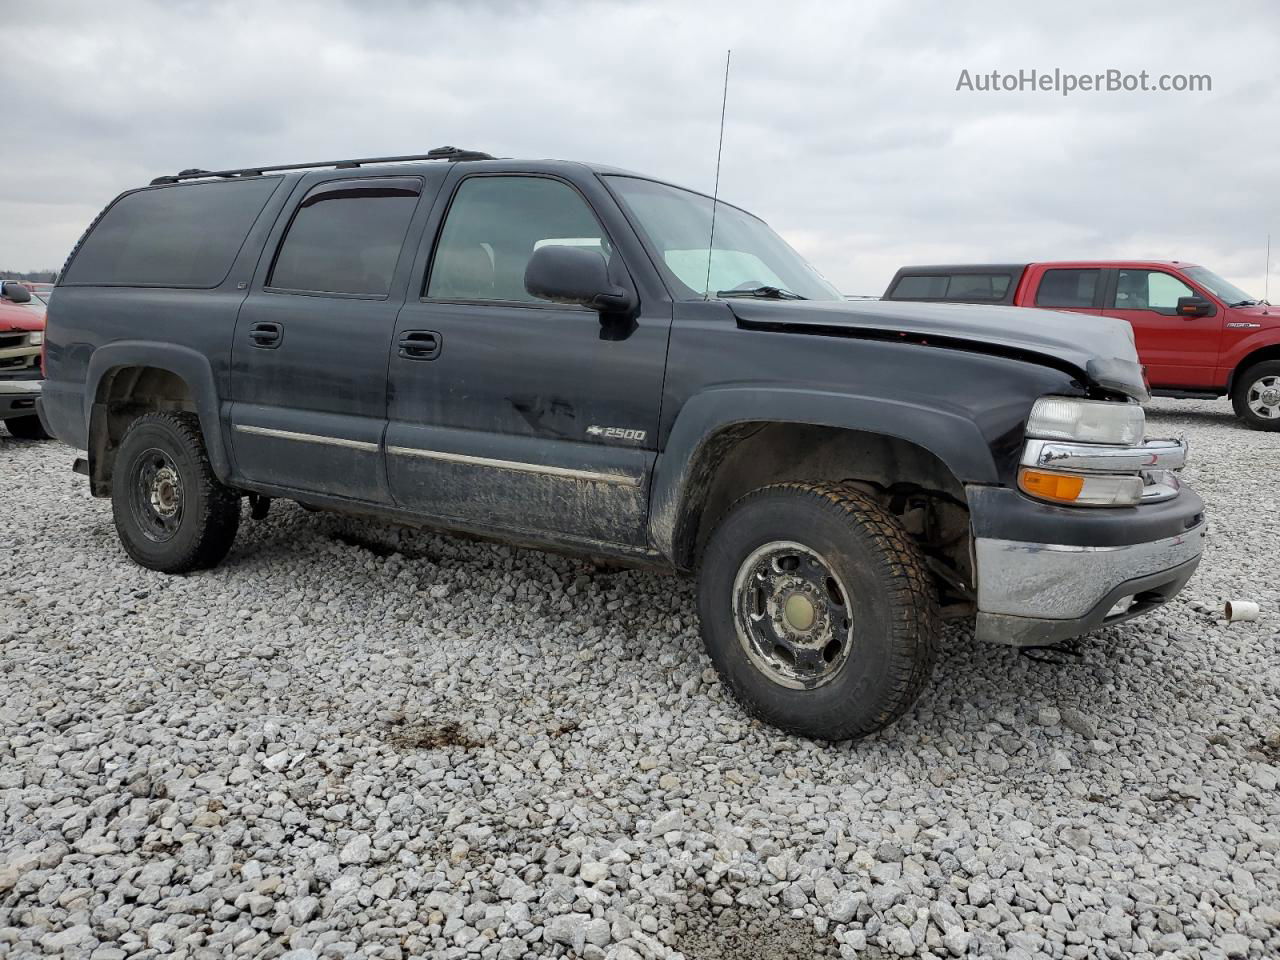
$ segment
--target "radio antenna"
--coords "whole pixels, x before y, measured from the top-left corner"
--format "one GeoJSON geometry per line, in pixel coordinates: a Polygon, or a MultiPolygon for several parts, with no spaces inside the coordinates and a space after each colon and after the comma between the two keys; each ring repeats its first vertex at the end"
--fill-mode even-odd
{"type": "Polygon", "coordinates": [[[726,57],[722,103],[713,195],[713,202],[711,219],[706,280],[704,291],[704,300],[709,299],[716,214],[718,203],[718,186],[719,182],[727,102],[727,94],[730,68],[731,48],[726,53],[726,57]]]}
{"type": "Polygon", "coordinates": [[[1264,277],[1264,301],[1269,302],[1269,286],[1271,237],[1268,232],[1266,243],[1266,255],[1264,277]]]}

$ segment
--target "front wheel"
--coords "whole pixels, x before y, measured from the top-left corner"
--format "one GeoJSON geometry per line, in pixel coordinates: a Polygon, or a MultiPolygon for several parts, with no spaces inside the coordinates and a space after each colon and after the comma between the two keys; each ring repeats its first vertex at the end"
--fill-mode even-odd
{"type": "Polygon", "coordinates": [[[1244,371],[1238,378],[1231,398],[1236,415],[1252,428],[1270,431],[1280,431],[1280,361],[1263,361],[1244,371]]]}
{"type": "Polygon", "coordinates": [[[128,428],[117,451],[112,473],[112,508],[118,535],[128,555],[142,566],[166,573],[181,573],[215,566],[228,552],[236,535],[240,517],[239,496],[217,480],[207,457],[197,418],[188,414],[152,413],[137,418],[128,428]]]}
{"type": "Polygon", "coordinates": [[[712,534],[702,555],[699,573],[699,610],[705,647],[722,679],[748,712],[784,730],[824,741],[864,737],[891,724],[910,708],[928,680],[936,655],[939,631],[934,592],[920,552],[894,517],[863,493],[844,484],[785,483],[762,488],[738,500],[712,534]]]}

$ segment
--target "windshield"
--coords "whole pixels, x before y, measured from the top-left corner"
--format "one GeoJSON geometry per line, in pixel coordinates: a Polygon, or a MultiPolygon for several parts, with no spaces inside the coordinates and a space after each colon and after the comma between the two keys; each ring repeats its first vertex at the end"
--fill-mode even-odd
{"type": "Polygon", "coordinates": [[[1194,280],[1231,306],[1242,305],[1250,305],[1258,302],[1257,299],[1203,267],[1196,266],[1185,268],[1183,272],[1190,278],[1194,280]]]}
{"type": "Polygon", "coordinates": [[[688,299],[730,291],[747,292],[770,288],[808,299],[839,300],[843,297],[819,273],[761,220],[721,201],[716,206],[714,246],[710,250],[712,199],[699,194],[647,180],[613,175],[607,178],[638,226],[657,250],[669,272],[682,288],[675,295],[688,299]]]}

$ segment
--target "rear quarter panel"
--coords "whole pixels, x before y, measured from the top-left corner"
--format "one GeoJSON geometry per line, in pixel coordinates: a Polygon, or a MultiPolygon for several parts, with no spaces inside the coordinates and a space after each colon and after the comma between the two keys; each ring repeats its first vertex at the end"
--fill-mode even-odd
{"type": "MultiPolygon", "coordinates": [[[[162,353],[170,347],[205,359],[215,396],[213,411],[200,410],[202,417],[218,417],[217,403],[228,393],[230,354],[234,325],[268,233],[296,184],[296,177],[277,188],[250,229],[225,279],[213,289],[65,284],[59,284],[51,300],[46,327],[46,378],[42,401],[45,418],[55,437],[78,449],[86,449],[90,414],[101,379],[115,369],[136,363],[163,366],[162,353]],[[113,351],[110,363],[94,362],[95,355],[106,346],[125,342],[132,346],[113,351]]],[[[208,440],[221,449],[223,437],[216,431],[208,440]]]]}

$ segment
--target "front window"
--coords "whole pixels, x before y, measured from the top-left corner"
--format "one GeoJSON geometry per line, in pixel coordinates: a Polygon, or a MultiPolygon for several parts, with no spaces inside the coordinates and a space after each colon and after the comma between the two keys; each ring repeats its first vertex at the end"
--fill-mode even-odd
{"type": "Polygon", "coordinates": [[[713,201],[708,197],[668,185],[632,177],[612,176],[607,178],[635,222],[661,257],[670,278],[677,282],[676,296],[687,299],[747,292],[770,287],[788,294],[815,300],[842,300],[838,291],[760,219],[721,201],[715,207],[714,242],[711,238],[713,201]]]}
{"type": "Polygon", "coordinates": [[[524,283],[525,269],[534,251],[548,245],[584,247],[599,252],[608,260],[613,250],[587,203],[575,189],[563,182],[545,177],[517,176],[476,176],[463,181],[452,201],[435,252],[425,296],[432,299],[499,301],[547,304],[527,292],[524,283]]]}
{"type": "Polygon", "coordinates": [[[1178,299],[1195,295],[1189,286],[1167,273],[1150,270],[1119,270],[1114,301],[1115,309],[1148,310],[1168,315],[1175,315],[1178,299]]]}
{"type": "Polygon", "coordinates": [[[1205,288],[1230,306],[1249,306],[1259,303],[1257,299],[1204,267],[1197,266],[1187,268],[1183,271],[1185,275],[1205,288]]]}

